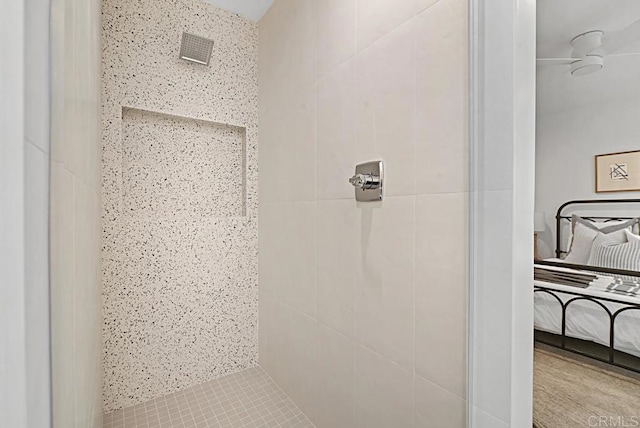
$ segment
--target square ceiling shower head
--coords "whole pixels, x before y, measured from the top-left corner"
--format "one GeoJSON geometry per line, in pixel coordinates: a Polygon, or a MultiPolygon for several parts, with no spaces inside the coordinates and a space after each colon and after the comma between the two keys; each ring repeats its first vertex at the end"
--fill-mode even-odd
{"type": "Polygon", "coordinates": [[[184,60],[208,66],[209,64],[213,47],[213,40],[192,34],[183,32],[179,57],[184,60]]]}

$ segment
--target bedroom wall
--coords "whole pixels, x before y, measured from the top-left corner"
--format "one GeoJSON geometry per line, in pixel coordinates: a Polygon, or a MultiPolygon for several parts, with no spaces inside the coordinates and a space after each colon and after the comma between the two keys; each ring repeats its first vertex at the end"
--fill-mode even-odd
{"type": "Polygon", "coordinates": [[[277,0],[259,24],[260,122],[260,364],[319,427],[356,427],[465,426],[466,395],[467,185],[467,1],[277,0]],[[382,203],[356,205],[349,179],[356,163],[383,158],[386,170],[385,198],[382,203]]]}
{"type": "Polygon", "coordinates": [[[103,140],[102,262],[104,327],[104,407],[107,412],[139,403],[258,364],[257,222],[257,24],[199,0],[107,0],[103,2],[102,27],[103,41],[102,118],[103,140]],[[178,59],[182,31],[194,33],[215,40],[210,67],[191,63],[178,59]]]}
{"type": "Polygon", "coordinates": [[[567,109],[549,113],[539,108],[537,112],[536,163],[536,211],[545,212],[547,229],[540,237],[539,249],[541,257],[551,257],[555,248],[555,213],[559,205],[568,200],[602,198],[640,198],[640,192],[603,193],[595,194],[594,155],[639,149],[640,129],[640,97],[630,97],[598,101],[578,108],[567,109]]]}

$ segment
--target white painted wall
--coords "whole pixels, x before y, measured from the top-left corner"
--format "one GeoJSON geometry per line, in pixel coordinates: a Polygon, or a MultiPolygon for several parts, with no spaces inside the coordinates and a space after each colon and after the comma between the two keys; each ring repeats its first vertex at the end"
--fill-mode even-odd
{"type": "Polygon", "coordinates": [[[0,411],[3,426],[20,427],[45,427],[50,425],[49,304],[48,246],[49,75],[48,70],[49,28],[49,0],[28,0],[1,3],[0,8],[0,55],[8,60],[0,62],[0,127],[2,134],[0,142],[0,411]]]}
{"type": "MultiPolygon", "coordinates": [[[[539,236],[539,249],[541,257],[551,257],[555,246],[555,213],[559,205],[568,200],[602,198],[640,198],[640,192],[606,193],[596,194],[595,189],[594,156],[599,154],[640,149],[640,97],[630,92],[628,97],[602,101],[593,96],[593,102],[582,107],[552,112],[539,108],[537,114],[536,161],[536,211],[546,212],[547,230],[539,236]]],[[[566,95],[560,92],[555,96],[562,97],[566,95]]],[[[585,92],[590,89],[585,84],[585,92]]]]}
{"type": "Polygon", "coordinates": [[[25,261],[27,347],[28,427],[40,427],[49,425],[51,417],[50,345],[49,252],[49,159],[50,155],[49,52],[49,18],[50,0],[26,0],[25,59],[25,251],[26,257],[25,261]]]}
{"type": "Polygon", "coordinates": [[[0,56],[13,60],[0,62],[0,126],[2,133],[0,148],[0,271],[2,282],[0,289],[0,411],[3,416],[3,424],[18,427],[27,426],[26,375],[25,283],[24,222],[24,105],[24,61],[24,39],[18,35],[24,34],[24,1],[0,2],[0,56]]]}

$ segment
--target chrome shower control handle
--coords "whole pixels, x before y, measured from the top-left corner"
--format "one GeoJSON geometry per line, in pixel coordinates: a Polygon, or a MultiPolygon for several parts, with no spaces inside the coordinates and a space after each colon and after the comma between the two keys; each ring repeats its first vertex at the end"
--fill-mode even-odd
{"type": "Polygon", "coordinates": [[[354,187],[354,195],[357,202],[371,202],[382,201],[383,197],[384,174],[383,161],[379,160],[357,164],[355,168],[355,175],[348,180],[350,184],[354,187]]]}
{"type": "Polygon", "coordinates": [[[356,174],[348,180],[354,187],[362,189],[375,189],[379,187],[380,183],[380,177],[372,174],[356,174]]]}
{"type": "Polygon", "coordinates": [[[365,176],[362,174],[356,174],[350,178],[349,181],[353,186],[359,188],[363,188],[363,187],[365,183],[365,176]]]}

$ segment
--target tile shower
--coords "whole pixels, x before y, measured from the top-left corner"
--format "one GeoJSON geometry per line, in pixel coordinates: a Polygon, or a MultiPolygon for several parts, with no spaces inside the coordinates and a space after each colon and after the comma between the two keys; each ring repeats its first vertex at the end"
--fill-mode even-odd
{"type": "Polygon", "coordinates": [[[102,5],[102,371],[102,423],[105,428],[172,426],[245,427],[463,427],[466,421],[467,139],[467,1],[459,0],[277,0],[258,24],[199,0],[103,0],[102,5]],[[387,170],[384,201],[356,204],[348,180],[356,163],[383,158],[387,170]],[[210,66],[196,65],[177,58],[183,31],[214,40],[210,66]]]}

